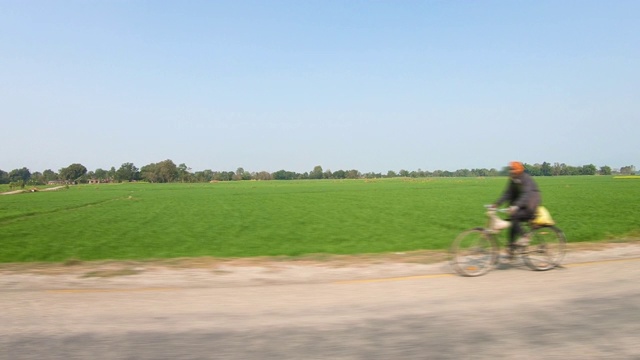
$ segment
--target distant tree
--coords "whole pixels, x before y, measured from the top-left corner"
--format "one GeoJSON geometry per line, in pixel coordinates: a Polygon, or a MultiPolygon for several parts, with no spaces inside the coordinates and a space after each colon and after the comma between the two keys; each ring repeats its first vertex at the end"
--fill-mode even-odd
{"type": "Polygon", "coordinates": [[[245,169],[241,167],[239,167],[233,176],[233,180],[251,180],[251,173],[247,171],[243,170],[245,169]]]}
{"type": "Polygon", "coordinates": [[[337,179],[345,179],[346,177],[346,172],[343,170],[339,170],[332,173],[332,178],[337,179]]]}
{"type": "Polygon", "coordinates": [[[158,164],[159,177],[163,180],[161,181],[167,183],[171,182],[175,182],[178,178],[179,175],[177,166],[175,164],[172,160],[167,159],[159,163],[158,164]]]}
{"type": "Polygon", "coordinates": [[[293,172],[287,171],[283,169],[273,173],[271,177],[275,180],[292,180],[296,178],[296,174],[293,172]]]}
{"type": "Polygon", "coordinates": [[[8,176],[9,176],[10,182],[18,182],[22,181],[25,185],[29,180],[31,176],[30,170],[25,167],[24,167],[20,169],[15,169],[10,172],[8,176]]]}
{"type": "Polygon", "coordinates": [[[480,169],[472,169],[471,172],[472,176],[481,177],[485,177],[490,176],[490,173],[488,169],[484,168],[480,169]]]}
{"type": "Polygon", "coordinates": [[[580,174],[583,175],[596,175],[597,171],[597,169],[595,165],[591,164],[587,165],[583,165],[581,169],[580,170],[580,174]]]}
{"type": "Polygon", "coordinates": [[[542,174],[540,168],[541,166],[538,164],[531,165],[526,163],[524,163],[525,170],[529,175],[534,176],[539,176],[542,174]]]}
{"type": "Polygon", "coordinates": [[[598,173],[601,175],[610,175],[612,174],[612,170],[611,167],[605,165],[605,166],[600,167],[600,169],[598,173]]]}
{"type": "Polygon", "coordinates": [[[238,168],[237,168],[235,173],[233,174],[232,179],[232,180],[237,181],[242,180],[242,176],[244,172],[244,168],[240,167],[238,168]]]}
{"type": "Polygon", "coordinates": [[[568,166],[566,167],[567,171],[567,175],[575,176],[577,175],[581,175],[582,167],[572,166],[568,166]]]}
{"type": "Polygon", "coordinates": [[[466,177],[470,176],[470,171],[467,169],[459,169],[455,171],[454,174],[455,177],[466,177]]]}
{"type": "Polygon", "coordinates": [[[283,169],[272,173],[272,178],[275,180],[285,180],[286,178],[286,171],[283,169]]]}
{"type": "Polygon", "coordinates": [[[128,163],[123,163],[120,167],[116,172],[115,176],[115,180],[119,182],[128,181],[135,181],[140,179],[140,173],[138,168],[132,163],[126,162],[128,163]]]}
{"type": "MultiPolygon", "coordinates": [[[[102,180],[111,179],[119,181],[136,180],[142,179],[152,182],[205,182],[215,180],[221,181],[254,179],[259,180],[328,179],[343,179],[395,177],[399,176],[415,178],[432,177],[479,177],[502,176],[508,175],[508,168],[504,167],[500,170],[483,168],[459,169],[453,172],[440,170],[428,171],[420,169],[416,171],[401,170],[397,173],[391,170],[385,174],[370,172],[364,174],[354,169],[346,171],[342,170],[335,171],[325,170],[319,165],[315,166],[312,172],[299,173],[283,170],[273,173],[265,172],[249,172],[240,166],[235,172],[231,171],[216,172],[208,170],[192,173],[190,168],[183,163],[177,166],[170,160],[160,162],[147,165],[139,170],[131,163],[125,163],[117,170],[113,167],[108,171],[101,169],[97,169],[93,172],[87,172],[85,167],[80,164],[73,164],[66,168],[60,169],[60,174],[48,169],[41,173],[30,173],[28,168],[16,169],[8,173],[0,170],[0,184],[12,183],[26,185],[39,184],[58,179],[82,182],[94,178],[102,180]]],[[[592,175],[629,174],[634,174],[638,171],[633,165],[622,167],[619,171],[608,166],[603,166],[599,168],[592,164],[580,166],[572,166],[562,163],[544,163],[524,164],[527,172],[534,176],[592,175]]]]}
{"type": "Polygon", "coordinates": [[[188,167],[185,163],[182,163],[177,166],[178,175],[178,179],[179,181],[184,183],[196,181],[194,176],[191,172],[192,169],[188,167]]]}
{"type": "Polygon", "coordinates": [[[2,170],[0,170],[0,184],[7,184],[11,182],[8,173],[2,170]]]}
{"type": "Polygon", "coordinates": [[[223,176],[224,180],[229,181],[233,180],[234,176],[235,176],[235,172],[231,171],[224,171],[220,173],[223,176]]]}
{"type": "Polygon", "coordinates": [[[59,177],[57,173],[56,173],[50,169],[48,169],[43,171],[43,174],[45,181],[46,182],[58,180],[59,177]]]}
{"type": "Polygon", "coordinates": [[[161,182],[160,181],[157,168],[159,166],[155,163],[151,163],[143,166],[140,169],[140,175],[142,179],[151,183],[161,182]]]}
{"type": "Polygon", "coordinates": [[[108,179],[110,180],[114,180],[116,179],[116,175],[117,171],[113,165],[108,172],[108,179]]]}
{"type": "Polygon", "coordinates": [[[44,177],[42,173],[35,171],[37,172],[32,173],[28,182],[27,185],[33,186],[38,185],[44,185],[46,182],[44,177]]]}
{"type": "Polygon", "coordinates": [[[259,180],[272,180],[272,176],[269,172],[265,171],[260,171],[262,172],[255,173],[253,176],[254,179],[259,180]]]}
{"type": "Polygon", "coordinates": [[[552,168],[550,163],[544,162],[543,163],[540,168],[541,170],[541,175],[544,176],[551,176],[552,174],[552,168]]]}
{"type": "Polygon", "coordinates": [[[144,180],[154,183],[165,183],[174,182],[178,180],[179,175],[178,168],[172,160],[168,159],[158,163],[154,163],[143,166],[140,170],[141,178],[144,180]]]}
{"type": "Polygon", "coordinates": [[[73,182],[78,181],[81,177],[87,173],[86,167],[78,163],[74,163],[67,167],[59,170],[60,177],[64,180],[73,182]]]}
{"type": "MultiPolygon", "coordinates": [[[[95,170],[94,175],[96,179],[103,180],[107,180],[109,177],[108,173],[106,170],[99,168],[95,170]]],[[[116,172],[117,174],[117,171],[116,172]]]]}
{"type": "Polygon", "coordinates": [[[309,177],[311,179],[322,179],[323,177],[323,171],[322,166],[318,165],[314,167],[313,171],[310,172],[309,177]]]}
{"type": "Polygon", "coordinates": [[[209,182],[209,181],[213,180],[214,173],[212,170],[208,169],[202,172],[202,177],[203,177],[205,181],[209,182]]]}
{"type": "Polygon", "coordinates": [[[203,171],[198,171],[194,173],[194,180],[197,182],[208,182],[212,181],[214,176],[214,172],[212,170],[208,169],[203,171]]]}
{"type": "Polygon", "coordinates": [[[232,180],[235,174],[234,172],[230,171],[224,171],[220,172],[214,172],[213,176],[213,180],[220,181],[228,181],[232,180]]]}
{"type": "Polygon", "coordinates": [[[367,179],[372,179],[381,178],[383,177],[382,173],[369,172],[362,175],[367,179]]]}
{"type": "Polygon", "coordinates": [[[361,173],[357,170],[353,169],[346,172],[346,178],[349,179],[357,179],[361,177],[361,173]]]}

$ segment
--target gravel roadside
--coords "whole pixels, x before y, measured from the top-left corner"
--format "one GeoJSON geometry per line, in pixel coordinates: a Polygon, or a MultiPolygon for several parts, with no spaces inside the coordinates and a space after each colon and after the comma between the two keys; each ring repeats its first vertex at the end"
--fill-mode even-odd
{"type": "MultiPolygon", "coordinates": [[[[431,251],[417,251],[415,252],[345,256],[312,255],[296,258],[260,258],[238,259],[195,258],[146,261],[98,261],[92,262],[70,261],[63,263],[26,263],[0,264],[0,288],[4,291],[84,289],[134,289],[172,287],[188,288],[197,287],[230,287],[296,283],[313,283],[420,276],[445,276],[452,273],[445,252],[431,251]]],[[[569,244],[569,250],[564,261],[565,265],[633,258],[640,258],[640,240],[626,242],[569,244]]],[[[507,267],[519,270],[528,270],[519,260],[507,267]]]]}

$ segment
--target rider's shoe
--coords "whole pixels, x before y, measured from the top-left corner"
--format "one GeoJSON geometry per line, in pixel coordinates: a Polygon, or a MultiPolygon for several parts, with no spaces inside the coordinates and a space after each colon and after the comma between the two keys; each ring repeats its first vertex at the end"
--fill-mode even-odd
{"type": "Polygon", "coordinates": [[[530,239],[529,237],[525,236],[524,236],[520,238],[514,243],[518,246],[525,247],[529,245],[530,239]]]}

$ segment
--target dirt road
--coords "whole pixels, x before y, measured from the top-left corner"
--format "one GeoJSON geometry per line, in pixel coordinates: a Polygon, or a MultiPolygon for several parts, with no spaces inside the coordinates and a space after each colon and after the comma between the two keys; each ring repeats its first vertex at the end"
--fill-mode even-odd
{"type": "Polygon", "coordinates": [[[463,278],[452,275],[445,263],[422,264],[395,262],[334,266],[284,263],[259,266],[221,265],[215,268],[161,269],[141,269],[133,276],[115,268],[109,276],[74,276],[71,271],[46,275],[4,268],[0,280],[0,359],[401,359],[540,359],[640,359],[640,248],[637,244],[570,253],[565,268],[544,272],[533,272],[518,263],[503,266],[481,278],[463,278]]]}
{"type": "MultiPolygon", "coordinates": [[[[187,259],[175,259],[159,261],[132,261],[70,262],[63,264],[0,264],[0,289],[7,290],[113,289],[118,288],[163,287],[231,287],[298,283],[305,284],[364,279],[438,275],[454,276],[446,260],[448,254],[440,252],[419,251],[417,252],[359,256],[307,257],[292,259],[266,258],[220,260],[207,258],[187,259]]],[[[640,257],[640,240],[626,243],[572,244],[563,264],[573,264],[594,261],[640,257]]],[[[515,267],[525,270],[518,262],[515,267]]]]}

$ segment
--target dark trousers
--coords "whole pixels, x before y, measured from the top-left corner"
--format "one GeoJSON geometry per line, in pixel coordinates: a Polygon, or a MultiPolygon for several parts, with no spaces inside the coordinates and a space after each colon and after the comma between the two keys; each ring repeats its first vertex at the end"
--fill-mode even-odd
{"type": "Polygon", "coordinates": [[[522,223],[531,220],[535,217],[535,212],[531,210],[524,208],[520,208],[516,213],[511,215],[510,218],[512,224],[509,235],[509,246],[512,247],[514,242],[523,234],[522,223]]]}

